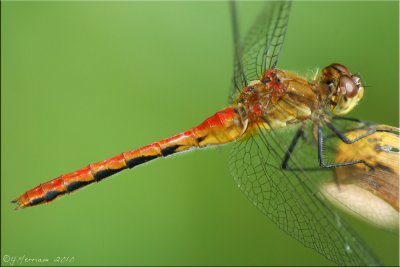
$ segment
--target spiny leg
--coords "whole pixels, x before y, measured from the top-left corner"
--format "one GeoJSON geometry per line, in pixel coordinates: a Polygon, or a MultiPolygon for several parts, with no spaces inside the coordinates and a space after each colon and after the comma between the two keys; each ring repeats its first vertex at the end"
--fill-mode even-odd
{"type": "Polygon", "coordinates": [[[363,121],[356,118],[346,117],[337,116],[333,116],[332,119],[335,120],[343,120],[356,122],[363,123],[363,121]]]}
{"type": "MultiPolygon", "coordinates": [[[[318,127],[318,157],[320,166],[324,168],[331,168],[344,166],[353,165],[359,163],[361,163],[372,169],[374,168],[363,160],[359,160],[329,164],[325,163],[323,156],[323,132],[321,127],[318,127]]],[[[361,138],[360,137],[356,138],[353,140],[351,140],[346,137],[335,128],[333,129],[335,129],[334,133],[343,141],[348,144],[354,143],[355,142],[373,133],[371,133],[367,135],[363,134],[361,138]],[[346,140],[345,142],[342,138],[343,136],[346,140]],[[338,135],[339,132],[341,136],[338,135]]],[[[332,129],[328,123],[328,128],[332,129]]]]}
{"type": "Polygon", "coordinates": [[[297,131],[291,142],[291,143],[288,149],[285,154],[281,165],[282,169],[286,170],[290,169],[288,167],[288,162],[293,151],[299,140],[304,134],[304,125],[297,130],[297,131]]]}
{"type": "Polygon", "coordinates": [[[327,127],[340,139],[345,143],[347,144],[351,144],[372,134],[376,132],[376,129],[371,129],[369,130],[365,133],[353,139],[350,139],[347,137],[331,123],[326,123],[327,127]]]}

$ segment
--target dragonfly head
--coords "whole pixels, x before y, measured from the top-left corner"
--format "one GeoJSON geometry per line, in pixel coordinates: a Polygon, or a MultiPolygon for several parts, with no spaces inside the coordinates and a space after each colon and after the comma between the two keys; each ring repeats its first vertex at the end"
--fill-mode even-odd
{"type": "Polygon", "coordinates": [[[324,95],[328,103],[329,108],[333,114],[338,115],[343,115],[349,112],[357,105],[359,101],[363,96],[364,92],[364,88],[361,83],[361,79],[358,75],[354,75],[344,66],[340,64],[331,64],[322,70],[320,83],[323,97],[324,95]]]}

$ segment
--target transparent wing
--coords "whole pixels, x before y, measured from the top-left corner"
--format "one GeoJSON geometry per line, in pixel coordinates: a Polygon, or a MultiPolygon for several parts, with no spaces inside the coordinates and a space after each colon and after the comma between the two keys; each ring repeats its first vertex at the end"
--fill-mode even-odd
{"type": "Polygon", "coordinates": [[[311,130],[307,131],[307,135],[298,144],[292,154],[290,161],[290,170],[282,170],[281,166],[284,155],[298,129],[293,127],[280,130],[268,131],[262,128],[256,130],[253,135],[242,141],[236,143],[230,158],[231,171],[239,187],[255,206],[285,232],[298,240],[306,246],[312,248],[326,257],[340,265],[378,265],[378,261],[360,239],[333,209],[319,189],[321,184],[328,179],[332,179],[332,170],[322,169],[315,170],[318,165],[316,144],[313,140],[311,130]],[[295,159],[301,159],[301,164],[295,159]],[[304,171],[307,169],[315,171],[304,171]]]}
{"type": "Polygon", "coordinates": [[[260,14],[241,44],[240,40],[238,22],[238,18],[234,2],[231,2],[232,22],[235,47],[234,74],[233,82],[229,98],[230,103],[233,100],[235,95],[239,92],[247,85],[249,81],[259,79],[264,72],[268,69],[276,66],[280,52],[282,48],[288,23],[291,1],[267,1],[264,5],[260,14]]]}

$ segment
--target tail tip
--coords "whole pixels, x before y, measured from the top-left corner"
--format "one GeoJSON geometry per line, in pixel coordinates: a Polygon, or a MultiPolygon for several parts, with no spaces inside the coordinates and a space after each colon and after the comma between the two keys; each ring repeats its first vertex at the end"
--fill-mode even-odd
{"type": "Polygon", "coordinates": [[[20,198],[18,198],[11,200],[12,205],[13,204],[17,204],[17,208],[16,206],[14,210],[17,211],[15,210],[19,210],[23,208],[24,208],[21,202],[20,203],[20,198]]]}

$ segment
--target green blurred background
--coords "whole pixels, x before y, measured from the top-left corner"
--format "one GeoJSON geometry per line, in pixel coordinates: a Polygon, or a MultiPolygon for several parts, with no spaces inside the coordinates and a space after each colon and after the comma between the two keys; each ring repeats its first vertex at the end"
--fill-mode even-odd
{"type": "MultiPolygon", "coordinates": [[[[188,129],[226,105],[233,66],[233,47],[228,2],[2,2],[1,23],[1,247],[2,265],[8,265],[4,256],[39,258],[75,257],[74,265],[334,265],[322,256],[300,244],[281,231],[256,210],[236,186],[228,171],[228,157],[230,146],[193,152],[153,162],[91,186],[51,204],[15,212],[9,201],[28,189],[57,176],[111,156],[188,129]]],[[[368,86],[364,100],[351,116],[397,126],[398,122],[399,73],[398,34],[398,2],[347,2],[294,2],[289,27],[278,67],[303,73],[337,61],[360,73],[368,86]]],[[[352,224],[385,264],[398,265],[398,236],[353,219],[352,224]]],[[[262,5],[258,3],[238,3],[244,31],[251,23],[262,5]]]]}

